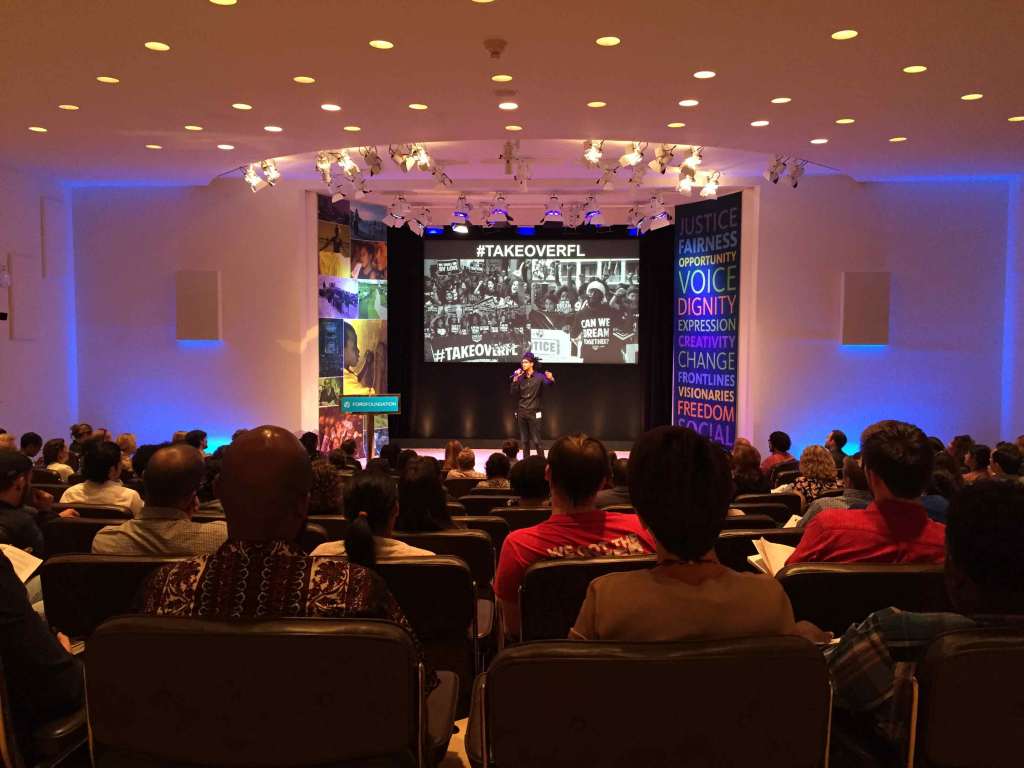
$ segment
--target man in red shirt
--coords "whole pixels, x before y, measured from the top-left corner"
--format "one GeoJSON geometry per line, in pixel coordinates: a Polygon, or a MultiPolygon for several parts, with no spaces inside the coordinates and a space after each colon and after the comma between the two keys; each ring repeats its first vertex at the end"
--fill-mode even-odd
{"type": "Polygon", "coordinates": [[[888,420],[869,426],[862,435],[862,463],[874,500],[865,510],[823,510],[806,526],[803,539],[786,564],[805,562],[876,563],[943,563],[945,558],[945,526],[930,520],[919,499],[932,473],[934,454],[925,434],[914,425],[888,420]]]}
{"type": "Polygon", "coordinates": [[[779,464],[796,460],[789,452],[792,442],[790,437],[787,433],[780,431],[774,431],[769,436],[769,454],[763,461],[760,468],[763,475],[768,478],[771,474],[772,469],[779,464]]]}
{"type": "Polygon", "coordinates": [[[548,559],[640,555],[654,552],[654,541],[636,515],[599,510],[593,502],[609,472],[608,452],[600,441],[580,433],[560,438],[550,449],[545,474],[551,489],[552,514],[547,520],[535,526],[514,531],[504,541],[493,588],[501,604],[508,633],[518,637],[520,623],[518,594],[525,570],[535,562],[548,559]]]}

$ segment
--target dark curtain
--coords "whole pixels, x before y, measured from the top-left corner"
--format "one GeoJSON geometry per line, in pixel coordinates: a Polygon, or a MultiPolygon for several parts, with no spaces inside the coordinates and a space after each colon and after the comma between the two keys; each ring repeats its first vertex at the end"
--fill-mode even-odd
{"type": "Polygon", "coordinates": [[[388,419],[391,437],[404,437],[415,436],[413,426],[417,395],[424,396],[416,390],[423,352],[423,239],[402,226],[402,229],[388,228],[387,241],[389,258],[388,299],[389,316],[388,337],[389,392],[401,394],[402,413],[388,419]]]}
{"type": "Polygon", "coordinates": [[[640,348],[639,361],[644,373],[643,416],[643,430],[672,423],[671,410],[673,355],[674,252],[674,227],[664,227],[640,237],[640,314],[638,331],[640,348]]]}

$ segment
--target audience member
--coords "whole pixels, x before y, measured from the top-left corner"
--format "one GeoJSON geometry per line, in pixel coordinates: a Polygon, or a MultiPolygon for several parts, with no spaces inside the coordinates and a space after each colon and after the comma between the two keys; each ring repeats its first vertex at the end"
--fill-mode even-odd
{"type": "Polygon", "coordinates": [[[510,489],[509,476],[511,468],[511,463],[508,457],[503,453],[492,453],[485,463],[485,471],[486,479],[478,483],[477,487],[481,488],[510,489]]]}
{"type": "Polygon", "coordinates": [[[366,471],[355,477],[347,490],[344,503],[349,521],[342,541],[331,541],[320,545],[312,552],[313,556],[344,556],[350,561],[371,569],[375,567],[378,560],[389,558],[431,556],[433,552],[408,545],[392,537],[399,512],[399,500],[394,481],[384,473],[366,471]]]}
{"type": "Polygon", "coordinates": [[[942,469],[935,469],[932,474],[921,498],[921,503],[925,508],[930,519],[939,523],[945,523],[948,507],[950,502],[963,486],[961,476],[942,469]]]}
{"type": "Polygon", "coordinates": [[[101,529],[92,540],[93,554],[151,556],[212,554],[227,540],[226,522],[195,523],[190,519],[199,509],[198,493],[206,471],[200,451],[187,444],[180,443],[157,450],[148,463],[144,479],[146,503],[135,519],[101,529]]]}
{"type": "Polygon", "coordinates": [[[511,464],[515,464],[517,462],[519,453],[521,448],[519,441],[515,439],[506,439],[502,445],[501,450],[509,459],[511,464]]]}
{"type": "MultiPolygon", "coordinates": [[[[0,449],[0,543],[9,544],[20,549],[30,550],[38,557],[44,557],[44,541],[41,528],[46,521],[54,516],[52,508],[52,496],[31,488],[32,461],[18,450],[0,449]]],[[[78,516],[74,510],[68,509],[60,513],[61,518],[78,516]]]]}
{"type": "Polygon", "coordinates": [[[805,448],[801,455],[799,466],[800,476],[789,486],[774,490],[778,492],[784,489],[799,494],[801,498],[801,506],[803,510],[812,502],[818,499],[825,493],[839,488],[836,469],[832,456],[823,446],[812,445],[805,448]]]}
{"type": "Polygon", "coordinates": [[[127,477],[133,474],[132,458],[137,449],[137,441],[135,435],[131,433],[122,433],[116,438],[116,443],[121,451],[121,470],[127,477]]]}
{"type": "Polygon", "coordinates": [[[1020,450],[1023,455],[1024,453],[1024,433],[1016,438],[1015,443],[1016,447],[1020,450]]]}
{"type": "Polygon", "coordinates": [[[838,706],[854,713],[869,716],[887,739],[906,742],[908,724],[903,713],[908,712],[915,665],[933,639],[945,632],[979,626],[1020,624],[1024,608],[1024,557],[1024,488],[1008,483],[979,481],[964,488],[950,503],[946,533],[945,581],[954,613],[916,613],[889,608],[873,613],[861,624],[851,627],[829,655],[829,666],[836,689],[838,706]]]}
{"type": "Polygon", "coordinates": [[[330,454],[335,456],[331,460],[334,465],[343,471],[356,472],[362,471],[363,467],[362,463],[356,457],[358,446],[357,442],[351,438],[342,441],[340,448],[330,454]]]}
{"type": "Polygon", "coordinates": [[[632,507],[629,490],[628,461],[624,459],[616,459],[611,462],[611,486],[599,491],[595,499],[595,506],[600,509],[605,509],[609,507],[632,507]]]}
{"type": "Polygon", "coordinates": [[[62,482],[67,483],[70,476],[74,473],[74,469],[67,464],[69,457],[69,452],[64,440],[60,437],[46,441],[42,453],[42,462],[44,468],[57,474],[62,482]]]}
{"type": "Polygon", "coordinates": [[[113,442],[113,438],[111,433],[106,427],[97,427],[91,436],[92,438],[102,442],[113,442]]]}
{"type": "Polygon", "coordinates": [[[228,541],[214,553],[163,566],[146,583],[144,612],[161,615],[193,616],[217,619],[249,617],[300,616],[378,618],[393,621],[412,633],[407,620],[381,578],[372,571],[340,558],[315,558],[305,555],[295,543],[306,522],[312,470],[308,455],[295,436],[280,427],[259,426],[236,438],[224,455],[219,488],[228,527],[228,541]]]}
{"type": "MultiPolygon", "coordinates": [[[[17,576],[10,561],[0,554],[0,656],[6,686],[4,715],[11,717],[15,738],[25,748],[30,742],[30,737],[35,728],[74,712],[82,707],[84,702],[84,683],[81,664],[70,652],[70,641],[62,634],[54,635],[30,603],[25,586],[17,576]]],[[[36,765],[37,755],[25,754],[29,765],[36,765]]],[[[0,473],[0,486],[4,477],[0,473]]]]}
{"type": "Polygon", "coordinates": [[[120,480],[121,470],[120,462],[121,452],[115,443],[107,441],[90,441],[85,444],[82,459],[81,475],[85,478],[85,482],[71,486],[64,493],[61,499],[62,503],[72,504],[77,503],[120,507],[130,511],[134,517],[138,515],[143,506],[142,500],[137,491],[123,486],[120,480]]]}
{"type": "Polygon", "coordinates": [[[539,525],[512,531],[504,541],[494,582],[494,591],[500,601],[509,631],[514,635],[519,631],[519,588],[526,569],[535,562],[546,559],[646,554],[654,551],[654,541],[635,515],[599,510],[594,507],[595,498],[609,472],[606,448],[600,441],[581,434],[560,437],[549,450],[545,476],[551,487],[552,515],[539,525]]]}
{"type": "MultiPolygon", "coordinates": [[[[767,576],[736,572],[719,563],[714,548],[734,492],[726,454],[690,428],[660,427],[643,434],[634,445],[629,460],[629,486],[637,514],[653,540],[659,564],[653,569],[608,574],[591,582],[570,638],[627,642],[725,638],[798,633],[790,601],[777,581],[767,576]]],[[[828,639],[821,631],[806,624],[802,629],[816,639],[828,639]]]]}
{"type": "Polygon", "coordinates": [[[958,464],[961,473],[966,469],[965,464],[967,455],[973,446],[974,442],[970,435],[956,435],[950,442],[947,448],[947,452],[951,455],[958,464]]]}
{"type": "Polygon", "coordinates": [[[946,445],[941,439],[935,436],[929,436],[928,441],[936,456],[947,453],[946,445]]]}
{"type": "Polygon", "coordinates": [[[395,525],[396,529],[405,532],[430,532],[458,528],[447,509],[447,494],[441,479],[439,462],[431,457],[417,457],[408,462],[399,480],[398,487],[399,514],[395,525]]]}
{"type": "Polygon", "coordinates": [[[34,432],[27,432],[21,435],[20,442],[20,451],[31,460],[35,460],[36,457],[40,452],[43,446],[43,441],[41,436],[34,432]]]}
{"type": "Polygon", "coordinates": [[[402,449],[398,454],[396,460],[395,471],[400,475],[406,466],[410,461],[419,455],[413,449],[402,449]]]}
{"type": "Polygon", "coordinates": [[[223,507],[218,496],[217,487],[223,459],[223,452],[218,457],[216,453],[204,459],[204,477],[197,494],[198,495],[200,512],[223,514],[223,507]]]}
{"type": "Polygon", "coordinates": [[[196,449],[204,456],[208,445],[208,436],[206,432],[200,429],[196,429],[188,432],[185,437],[184,442],[196,449]]]}
{"type": "Polygon", "coordinates": [[[146,444],[139,446],[133,455],[132,460],[132,469],[136,477],[142,478],[147,465],[152,456],[161,448],[176,444],[169,442],[158,444],[146,444]]]}
{"type": "Polygon", "coordinates": [[[843,449],[848,441],[846,434],[842,430],[834,429],[829,434],[825,442],[824,447],[828,450],[832,457],[837,471],[842,468],[846,455],[843,449]]]}
{"type": "Polygon", "coordinates": [[[397,472],[398,460],[401,450],[398,444],[392,442],[381,447],[379,453],[379,459],[386,463],[386,471],[397,472]]]}
{"type": "Polygon", "coordinates": [[[759,451],[748,442],[740,443],[738,439],[732,450],[732,473],[735,492],[736,496],[767,493],[769,491],[767,479],[760,469],[761,459],[759,451]]]}
{"type": "Polygon", "coordinates": [[[17,450],[17,446],[15,440],[14,435],[4,430],[0,432],[0,450],[17,450]]]}
{"type": "Polygon", "coordinates": [[[944,526],[929,519],[920,497],[932,473],[934,455],[924,433],[914,425],[896,421],[882,421],[868,427],[862,435],[862,462],[873,499],[866,509],[834,509],[822,511],[806,526],[803,538],[787,563],[814,562],[937,563],[944,559],[944,526]]]}
{"type": "Polygon", "coordinates": [[[822,497],[811,503],[807,508],[800,522],[801,527],[805,526],[820,512],[827,509],[866,509],[873,499],[864,471],[857,460],[849,456],[844,460],[843,469],[843,494],[839,496],[822,497]]]}
{"type": "Polygon", "coordinates": [[[174,444],[187,441],[186,439],[188,432],[184,430],[178,430],[173,433],[171,440],[171,443],[174,444]]]}
{"type": "Polygon", "coordinates": [[[319,439],[318,434],[306,431],[299,439],[306,451],[310,461],[315,461],[321,458],[322,454],[319,448],[319,439]]]}
{"type": "Polygon", "coordinates": [[[981,444],[974,444],[966,456],[966,466],[969,471],[963,475],[963,482],[969,484],[981,479],[987,479],[990,475],[989,469],[991,457],[991,447],[981,444]]]}
{"type": "Polygon", "coordinates": [[[310,495],[309,510],[309,515],[321,515],[338,516],[344,514],[342,478],[338,469],[328,461],[321,459],[312,462],[312,483],[310,495]]]}
{"type": "Polygon", "coordinates": [[[509,506],[529,507],[538,507],[550,505],[550,489],[548,480],[546,475],[547,461],[542,457],[534,455],[520,460],[513,466],[510,472],[510,486],[515,498],[509,502],[509,506]]]}
{"type": "Polygon", "coordinates": [[[80,468],[82,451],[84,442],[92,436],[93,432],[91,425],[84,423],[79,423],[71,426],[70,431],[72,441],[69,445],[69,451],[70,455],[68,463],[77,470],[80,468]]]}
{"type": "Polygon", "coordinates": [[[769,440],[769,455],[765,458],[760,467],[762,474],[767,477],[770,475],[772,468],[781,463],[796,461],[789,451],[792,443],[789,435],[784,432],[778,431],[770,433],[769,440]]]}
{"type": "Polygon", "coordinates": [[[1018,481],[1021,479],[1022,453],[1013,443],[1000,443],[992,454],[990,469],[992,477],[1005,480],[1014,480],[1018,481]]]}
{"type": "Polygon", "coordinates": [[[459,453],[463,450],[463,446],[461,442],[457,440],[448,440],[445,446],[445,457],[442,469],[448,471],[457,469],[457,460],[459,453]]]}
{"type": "Polygon", "coordinates": [[[447,477],[450,479],[462,478],[467,479],[485,479],[485,474],[475,470],[475,454],[473,450],[469,448],[463,448],[459,453],[457,459],[457,468],[450,470],[447,477]]]}

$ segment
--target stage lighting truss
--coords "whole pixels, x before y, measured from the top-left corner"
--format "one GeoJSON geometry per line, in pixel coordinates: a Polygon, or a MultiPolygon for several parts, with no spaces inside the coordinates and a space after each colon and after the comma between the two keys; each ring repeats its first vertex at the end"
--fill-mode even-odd
{"type": "Polygon", "coordinates": [[[590,167],[598,168],[603,155],[603,140],[589,140],[584,142],[583,157],[583,162],[590,167]]]}
{"type": "Polygon", "coordinates": [[[661,174],[665,174],[667,169],[673,160],[676,145],[662,144],[655,148],[655,158],[648,163],[648,167],[652,170],[661,174]]]}
{"type": "Polygon", "coordinates": [[[544,214],[540,222],[541,225],[548,224],[564,224],[565,220],[563,214],[563,206],[557,194],[553,194],[549,197],[544,214]]]}
{"type": "Polygon", "coordinates": [[[712,171],[706,178],[700,192],[700,197],[713,197],[717,195],[719,186],[720,172],[716,171],[712,171]]]}
{"type": "Polygon", "coordinates": [[[634,141],[630,143],[630,149],[621,156],[618,162],[621,167],[627,167],[640,165],[643,161],[645,151],[648,143],[642,142],[634,141]]]}

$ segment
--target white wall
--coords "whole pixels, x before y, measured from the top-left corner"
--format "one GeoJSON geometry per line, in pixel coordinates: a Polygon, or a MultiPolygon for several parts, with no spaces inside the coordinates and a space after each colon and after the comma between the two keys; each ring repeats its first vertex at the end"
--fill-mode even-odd
{"type": "Polygon", "coordinates": [[[904,418],[945,439],[957,433],[971,433],[976,439],[992,442],[1001,437],[1002,343],[1008,188],[1006,183],[939,182],[858,184],[845,177],[807,177],[798,190],[765,184],[760,188],[756,322],[752,342],[754,439],[763,451],[772,429],[789,431],[798,449],[811,442],[822,442],[831,428],[841,428],[856,442],[863,427],[881,418],[904,418]],[[890,343],[882,348],[844,347],[839,343],[841,275],[845,271],[891,271],[890,343]]]}
{"type": "Polygon", "coordinates": [[[73,191],[78,310],[80,411],[82,420],[117,431],[134,430],[141,441],[168,440],[175,429],[204,428],[216,439],[225,439],[237,428],[271,422],[292,429],[310,426],[302,411],[316,396],[315,381],[309,382],[310,354],[315,360],[317,343],[315,314],[310,323],[310,293],[314,287],[315,244],[310,244],[308,219],[315,215],[303,188],[282,185],[252,193],[234,178],[204,187],[164,188],[82,188],[73,191]],[[223,343],[175,341],[175,271],[181,269],[221,270],[223,343]]]}
{"type": "MultiPolygon", "coordinates": [[[[68,436],[68,429],[75,417],[77,398],[74,290],[74,271],[70,241],[70,210],[64,191],[53,181],[0,167],[0,262],[6,263],[10,254],[16,254],[19,264],[31,270],[32,275],[24,275],[32,285],[26,292],[26,282],[15,272],[13,312],[20,312],[23,319],[30,317],[34,339],[12,339],[11,326],[16,318],[0,323],[0,426],[17,435],[27,431],[39,432],[45,439],[68,436]],[[46,198],[46,246],[44,260],[42,206],[46,198]]],[[[7,310],[8,290],[0,287],[0,309],[7,310]]]]}
{"type": "Polygon", "coordinates": [[[1005,307],[1002,343],[1003,350],[1002,433],[1005,439],[1013,439],[1013,436],[1024,434],[1024,330],[1024,180],[1017,178],[1009,186],[1007,247],[1005,281],[1005,307]]]}

